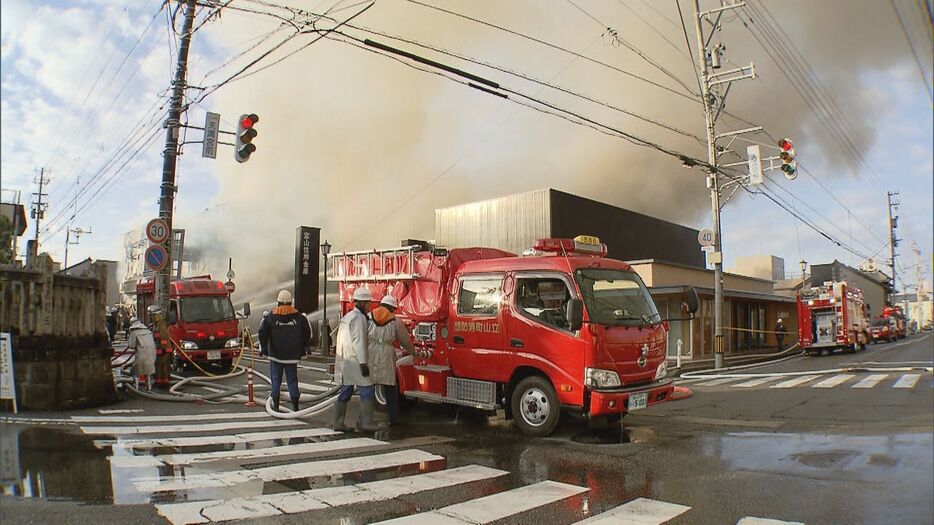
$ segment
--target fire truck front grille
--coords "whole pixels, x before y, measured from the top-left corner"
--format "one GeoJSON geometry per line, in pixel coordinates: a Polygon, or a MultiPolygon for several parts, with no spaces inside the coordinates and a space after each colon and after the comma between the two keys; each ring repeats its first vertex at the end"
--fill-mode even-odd
{"type": "Polygon", "coordinates": [[[224,348],[226,340],[222,339],[216,339],[213,341],[207,339],[195,341],[198,346],[198,349],[203,350],[209,350],[220,349],[224,348]]]}

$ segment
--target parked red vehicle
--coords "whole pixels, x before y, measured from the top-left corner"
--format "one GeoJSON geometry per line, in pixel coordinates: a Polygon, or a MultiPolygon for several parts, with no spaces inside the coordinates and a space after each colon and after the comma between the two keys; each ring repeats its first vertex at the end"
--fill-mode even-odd
{"type": "MultiPolygon", "coordinates": [[[[555,429],[561,412],[576,412],[588,417],[618,417],[670,399],[673,387],[666,365],[668,322],[661,319],[643,281],[626,263],[606,258],[606,248],[598,239],[582,236],[575,239],[540,239],[529,256],[518,256],[492,248],[438,249],[426,244],[379,251],[331,254],[328,278],[339,281],[343,312],[349,310],[354,289],[366,285],[376,301],[390,293],[399,300],[397,314],[411,328],[415,344],[431,351],[429,358],[402,358],[396,365],[399,390],[407,399],[456,404],[491,411],[501,406],[523,434],[544,437],[555,429]]],[[[683,309],[691,315],[697,310],[697,293],[691,288],[683,309]]]]}
{"type": "Polygon", "coordinates": [[[882,317],[892,320],[894,324],[895,335],[897,339],[904,339],[907,335],[907,323],[902,308],[898,306],[885,306],[882,311],[882,317]]]}
{"type": "MultiPolygon", "coordinates": [[[[213,280],[210,275],[206,275],[171,281],[169,285],[170,308],[166,316],[171,338],[184,353],[175,348],[173,355],[173,364],[177,366],[187,362],[193,362],[201,364],[215,363],[228,370],[233,362],[240,354],[239,323],[230,300],[230,295],[222,281],[213,280]]],[[[143,322],[149,324],[147,307],[154,303],[154,282],[152,278],[144,278],[137,283],[137,312],[143,322]]],[[[249,316],[249,305],[245,304],[243,315],[249,316]]]]}
{"type": "Polygon", "coordinates": [[[826,282],[821,286],[813,287],[800,293],[797,300],[799,343],[808,355],[824,354],[839,349],[854,352],[864,349],[870,338],[868,316],[861,290],[850,286],[845,282],[826,282]]]}
{"type": "Polygon", "coordinates": [[[892,342],[896,340],[897,336],[897,331],[894,319],[879,316],[872,319],[870,327],[871,339],[873,343],[882,341],[887,342],[892,342]]]}

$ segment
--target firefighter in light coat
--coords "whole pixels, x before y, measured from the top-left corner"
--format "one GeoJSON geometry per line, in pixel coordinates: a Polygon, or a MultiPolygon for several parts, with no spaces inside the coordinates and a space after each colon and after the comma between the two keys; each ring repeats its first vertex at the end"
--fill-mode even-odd
{"type": "Polygon", "coordinates": [[[421,352],[416,349],[412,343],[405,325],[401,320],[394,317],[394,313],[398,306],[398,300],[393,296],[387,294],[381,301],[380,306],[371,312],[369,318],[368,341],[370,372],[370,378],[374,384],[381,386],[386,401],[389,418],[389,425],[394,425],[397,421],[399,416],[398,397],[398,390],[396,382],[396,343],[413,356],[422,357],[421,352]]]}
{"type": "Polygon", "coordinates": [[[131,320],[128,343],[128,348],[133,349],[135,356],[135,361],[133,366],[134,374],[138,378],[137,387],[141,382],[151,387],[149,376],[155,373],[156,347],[152,332],[139,319],[134,317],[131,320]]]}
{"type": "Polygon", "coordinates": [[[335,383],[341,385],[339,396],[334,405],[334,416],[333,429],[340,431],[351,430],[344,423],[347,405],[353,394],[355,387],[360,392],[360,412],[357,425],[358,430],[370,432],[385,429],[383,425],[377,425],[373,418],[375,406],[375,388],[370,377],[367,336],[368,324],[367,314],[373,297],[365,286],[360,286],[353,293],[354,308],[341,319],[337,339],[335,367],[335,383]]]}

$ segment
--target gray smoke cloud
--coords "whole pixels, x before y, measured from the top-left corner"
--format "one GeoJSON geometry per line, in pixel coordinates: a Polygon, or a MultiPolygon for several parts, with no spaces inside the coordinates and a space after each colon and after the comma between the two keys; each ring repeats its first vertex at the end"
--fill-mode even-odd
{"type": "MultiPolygon", "coordinates": [[[[694,224],[710,212],[702,171],[684,169],[678,160],[414,69],[340,42],[324,39],[269,70],[223,87],[208,104],[230,123],[243,111],[260,114],[258,151],[247,164],[235,164],[225,152],[216,164],[221,187],[214,210],[190,218],[189,242],[225,254],[216,271],[226,270],[226,256],[233,253],[244,296],[268,294],[291,276],[296,225],[322,226],[322,236],[339,250],[394,246],[401,238],[432,238],[434,208],[550,186],[681,223],[694,224]]],[[[353,22],[458,52],[519,71],[703,136],[703,113],[700,105],[602,67],[504,33],[404,2],[380,2],[353,22]]],[[[845,114],[857,149],[865,150],[875,139],[873,122],[885,115],[885,102],[865,74],[895,67],[907,58],[888,2],[842,0],[765,2],[845,114]]],[[[820,153],[826,164],[846,165],[851,152],[840,148],[742,24],[729,15],[714,39],[727,44],[725,68],[755,62],[761,81],[745,81],[732,87],[726,109],[820,153]]],[[[529,2],[482,4],[454,1],[445,7],[527,33],[680,90],[681,87],[623,46],[617,46],[605,29],[569,4],[529,2]]],[[[696,90],[694,53],[688,58],[674,2],[625,2],[632,10],[615,3],[581,2],[582,7],[696,90]],[[632,12],[653,23],[651,28],[632,12]]],[[[703,144],[617,112],[498,72],[382,38],[351,31],[464,69],[701,159],[707,155],[703,144]]],[[[228,56],[242,49],[233,45],[275,26],[276,22],[230,12],[205,37],[228,56]]],[[[724,115],[718,124],[724,130],[747,126],[724,115]]],[[[848,169],[836,169],[827,177],[853,177],[848,169]]],[[[685,17],[692,48],[696,42],[690,17],[685,17]]],[[[293,49],[312,38],[306,35],[286,48],[293,49]]]]}

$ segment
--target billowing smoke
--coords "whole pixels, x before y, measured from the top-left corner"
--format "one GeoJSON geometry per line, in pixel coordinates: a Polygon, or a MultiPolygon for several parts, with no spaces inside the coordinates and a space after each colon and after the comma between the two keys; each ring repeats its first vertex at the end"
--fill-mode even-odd
{"type": "MultiPolygon", "coordinates": [[[[403,238],[432,238],[434,208],[550,186],[682,223],[695,224],[710,209],[702,171],[684,169],[677,159],[481,92],[341,42],[324,39],[266,71],[223,87],[207,104],[231,123],[243,112],[260,114],[258,151],[247,164],[235,164],[225,152],[216,164],[221,187],[214,210],[189,219],[189,241],[222,254],[215,271],[224,273],[227,256],[233,254],[242,292],[267,293],[291,276],[296,225],[318,225],[336,250],[391,246],[403,238]]],[[[704,119],[700,105],[643,82],[527,40],[404,2],[380,2],[353,23],[458,52],[545,80],[702,137],[704,119]]],[[[898,24],[887,2],[842,0],[765,2],[842,110],[856,149],[863,150],[874,141],[873,123],[886,114],[882,93],[867,81],[866,74],[896,67],[893,57],[908,57],[895,37],[898,24]]],[[[852,177],[845,161],[852,154],[829,136],[821,121],[794,92],[774,62],[744,27],[746,14],[725,16],[722,32],[713,37],[726,43],[724,69],[755,62],[761,80],[740,82],[731,88],[726,111],[763,125],[774,134],[794,136],[804,151],[822,152],[822,157],[839,165],[827,177],[852,177]]],[[[477,3],[445,2],[446,7],[529,34],[682,91],[676,83],[622,45],[603,27],[567,3],[477,3]]],[[[688,56],[675,2],[625,2],[632,10],[613,2],[580,2],[580,6],[695,90],[694,55],[688,56]],[[632,12],[653,23],[651,28],[632,12]]],[[[348,30],[464,69],[695,157],[707,158],[702,143],[606,108],[511,76],[374,35],[348,30]]],[[[227,56],[240,52],[244,39],[275,27],[277,22],[231,12],[205,36],[227,56]]],[[[748,126],[728,116],[721,116],[720,131],[748,126]]],[[[314,37],[306,34],[283,49],[293,50],[314,37]]],[[[689,40],[696,46],[691,17],[685,16],[689,40]]],[[[681,2],[687,16],[693,2],[681,2]]],[[[347,17],[356,7],[334,15],[347,17]]]]}

